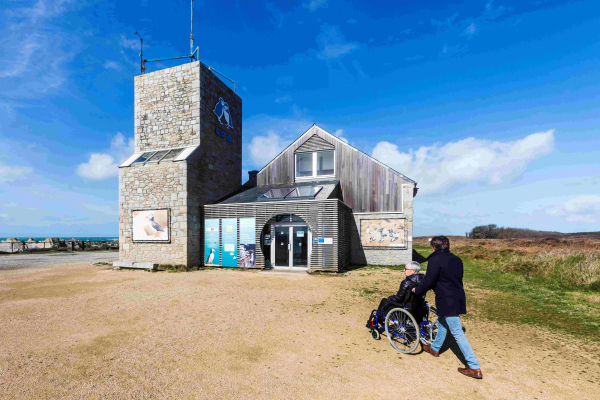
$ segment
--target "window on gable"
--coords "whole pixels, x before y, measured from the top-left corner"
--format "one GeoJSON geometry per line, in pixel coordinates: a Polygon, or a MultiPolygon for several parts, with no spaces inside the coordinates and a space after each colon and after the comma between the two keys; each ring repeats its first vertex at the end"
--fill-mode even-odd
{"type": "Polygon", "coordinates": [[[335,175],[335,150],[328,150],[326,151],[319,151],[304,153],[295,153],[296,168],[295,175],[298,178],[312,178],[332,176],[335,175]]]}

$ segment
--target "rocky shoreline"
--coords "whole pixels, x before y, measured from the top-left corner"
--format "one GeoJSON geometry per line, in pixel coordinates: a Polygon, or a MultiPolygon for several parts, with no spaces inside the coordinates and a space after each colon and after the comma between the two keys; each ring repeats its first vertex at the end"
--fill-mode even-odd
{"type": "Polygon", "coordinates": [[[119,242],[115,240],[101,241],[86,241],[74,239],[68,240],[63,240],[55,237],[53,238],[48,238],[42,241],[37,241],[31,238],[26,241],[21,241],[14,238],[9,238],[5,241],[0,242],[0,253],[8,253],[8,254],[24,252],[47,251],[83,251],[106,250],[119,250],[119,242]]]}

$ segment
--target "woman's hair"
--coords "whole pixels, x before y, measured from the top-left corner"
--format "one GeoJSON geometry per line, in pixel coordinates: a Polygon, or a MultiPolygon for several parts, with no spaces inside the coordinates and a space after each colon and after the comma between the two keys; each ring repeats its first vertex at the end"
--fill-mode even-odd
{"type": "Polygon", "coordinates": [[[410,261],[410,262],[406,264],[405,269],[415,270],[415,272],[419,272],[421,267],[420,268],[420,263],[419,263],[415,261],[410,261]]]}

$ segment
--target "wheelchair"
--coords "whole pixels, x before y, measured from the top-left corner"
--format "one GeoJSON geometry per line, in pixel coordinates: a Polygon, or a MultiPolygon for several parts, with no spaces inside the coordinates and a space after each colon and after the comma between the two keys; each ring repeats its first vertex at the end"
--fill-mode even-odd
{"type": "Polygon", "coordinates": [[[381,338],[381,334],[385,331],[388,340],[393,348],[402,353],[408,354],[415,351],[419,343],[431,345],[437,334],[438,327],[437,314],[435,307],[429,305],[425,300],[421,306],[416,308],[412,306],[412,314],[405,305],[389,301],[382,314],[377,310],[373,310],[366,325],[370,330],[373,339],[378,340],[381,338]]]}

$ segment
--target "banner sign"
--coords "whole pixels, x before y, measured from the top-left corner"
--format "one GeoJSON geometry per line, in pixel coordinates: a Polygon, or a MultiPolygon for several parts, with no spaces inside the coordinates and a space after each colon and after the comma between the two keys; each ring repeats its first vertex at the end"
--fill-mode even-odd
{"type": "Polygon", "coordinates": [[[133,235],[132,240],[134,242],[170,242],[170,209],[149,209],[145,210],[132,210],[132,231],[133,235]]]}
{"type": "Polygon", "coordinates": [[[402,247],[406,248],[407,244],[406,225],[406,218],[392,218],[390,219],[361,219],[360,223],[361,243],[362,247],[402,247]]]}
{"type": "Polygon", "coordinates": [[[204,253],[206,265],[214,265],[218,266],[220,257],[219,244],[219,239],[220,235],[219,228],[219,219],[205,219],[205,249],[204,253]]]}
{"type": "Polygon", "coordinates": [[[255,234],[256,227],[255,218],[239,218],[240,228],[240,243],[239,250],[240,266],[243,268],[253,268],[255,264],[256,238],[255,234]]]}
{"type": "Polygon", "coordinates": [[[221,219],[222,227],[222,267],[237,267],[237,219],[221,219]]]}

